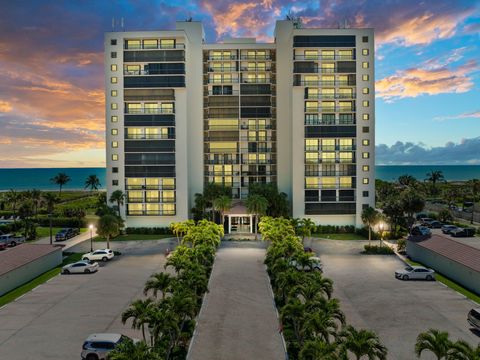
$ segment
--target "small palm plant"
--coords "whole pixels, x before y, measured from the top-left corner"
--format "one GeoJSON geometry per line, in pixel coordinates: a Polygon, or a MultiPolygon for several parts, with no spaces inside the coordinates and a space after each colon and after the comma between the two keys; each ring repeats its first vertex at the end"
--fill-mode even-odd
{"type": "Polygon", "coordinates": [[[153,294],[156,298],[159,291],[161,294],[161,299],[164,300],[167,293],[171,287],[173,283],[174,279],[170,274],[163,272],[153,274],[150,278],[146,283],[144,289],[144,294],[147,295],[150,290],[153,290],[153,294]]]}
{"type": "Polygon", "coordinates": [[[141,329],[144,342],[146,342],[145,327],[147,323],[150,311],[154,303],[153,299],[149,298],[143,300],[139,299],[131,303],[131,304],[122,314],[121,320],[124,325],[129,319],[132,319],[132,329],[141,329]]]}
{"type": "Polygon", "coordinates": [[[436,356],[437,360],[448,359],[449,353],[452,349],[453,344],[449,337],[448,332],[445,332],[434,329],[430,329],[427,331],[419,334],[415,346],[415,352],[418,358],[426,350],[430,351],[436,356]]]}
{"type": "Polygon", "coordinates": [[[356,360],[360,360],[363,356],[367,356],[371,360],[383,360],[387,359],[387,351],[386,347],[382,345],[377,335],[371,331],[363,329],[358,330],[349,324],[340,334],[342,346],[344,350],[353,354],[356,360]]]}

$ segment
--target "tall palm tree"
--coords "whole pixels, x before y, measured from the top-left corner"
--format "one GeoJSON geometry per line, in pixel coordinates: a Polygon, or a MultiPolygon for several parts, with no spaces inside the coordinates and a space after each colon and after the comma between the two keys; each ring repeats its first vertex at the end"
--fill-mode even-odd
{"type": "Polygon", "coordinates": [[[329,314],[322,311],[319,311],[309,314],[305,324],[305,329],[307,333],[312,334],[315,339],[319,339],[329,344],[333,338],[334,340],[337,336],[338,324],[333,317],[332,318],[329,314]]]}
{"type": "Polygon", "coordinates": [[[43,197],[45,203],[47,208],[47,212],[51,215],[54,211],[55,205],[58,203],[59,199],[55,194],[51,192],[46,192],[48,193],[43,193],[42,197],[43,197]]]}
{"type": "Polygon", "coordinates": [[[163,272],[153,274],[150,278],[146,283],[144,289],[144,294],[147,295],[150,290],[153,290],[153,294],[156,298],[159,291],[161,295],[162,301],[165,297],[167,292],[171,287],[174,279],[170,274],[163,272]]]}
{"type": "Polygon", "coordinates": [[[221,215],[221,223],[223,227],[225,222],[224,217],[225,212],[229,210],[232,206],[232,201],[231,197],[224,195],[214,199],[213,204],[214,209],[220,211],[221,215]]]}
{"type": "Polygon", "coordinates": [[[399,175],[398,182],[399,184],[404,187],[407,187],[416,185],[417,181],[416,178],[411,175],[405,174],[400,176],[399,175]]]}
{"type": "Polygon", "coordinates": [[[121,207],[124,203],[125,198],[126,196],[123,192],[122,190],[115,190],[111,195],[109,199],[110,202],[112,203],[116,203],[118,212],[118,216],[121,217],[121,210],[120,212],[121,207]]]}
{"type": "Polygon", "coordinates": [[[126,320],[132,319],[132,329],[141,329],[144,342],[146,342],[145,328],[145,324],[147,324],[147,320],[149,315],[150,310],[154,303],[153,299],[149,298],[143,300],[139,299],[131,303],[131,304],[122,314],[121,320],[124,325],[128,321],[126,320]]]}
{"type": "Polygon", "coordinates": [[[305,237],[310,237],[313,231],[314,232],[316,228],[316,227],[315,223],[309,218],[304,218],[299,222],[299,227],[300,233],[302,237],[302,245],[304,242],[305,237]]]}
{"type": "Polygon", "coordinates": [[[449,352],[448,359],[455,360],[480,360],[480,344],[475,347],[472,346],[468,343],[462,340],[458,340],[453,344],[451,349],[449,352]]]}
{"type": "Polygon", "coordinates": [[[249,213],[254,214],[255,220],[255,239],[258,240],[258,219],[260,215],[265,215],[269,204],[266,198],[260,195],[250,194],[246,200],[246,206],[249,213]]]}
{"type": "Polygon", "coordinates": [[[430,172],[426,174],[427,178],[424,180],[432,183],[432,191],[435,195],[437,189],[436,188],[436,184],[441,181],[444,181],[445,179],[442,171],[436,170],[438,171],[431,170],[430,172]]]}
{"type": "Polygon", "coordinates": [[[11,189],[7,192],[6,196],[6,200],[10,205],[11,210],[12,208],[14,220],[15,218],[16,220],[16,213],[18,202],[19,202],[21,197],[19,193],[16,191],[12,189],[11,189]]]}
{"type": "Polygon", "coordinates": [[[99,190],[98,189],[101,185],[99,178],[95,175],[89,175],[86,180],[85,183],[85,188],[90,188],[91,191],[95,190],[99,190]]]}
{"type": "Polygon", "coordinates": [[[369,245],[371,245],[371,229],[379,220],[379,212],[375,209],[370,206],[362,210],[361,218],[364,225],[368,227],[369,239],[369,245]]]}
{"type": "Polygon", "coordinates": [[[59,192],[61,195],[62,187],[65,185],[69,182],[71,181],[71,179],[66,173],[60,172],[54,177],[50,179],[50,181],[59,186],[59,192]]]}
{"type": "Polygon", "coordinates": [[[445,332],[434,329],[430,329],[427,331],[419,334],[415,346],[415,352],[418,358],[420,357],[423,351],[427,350],[431,352],[436,356],[437,360],[443,359],[447,359],[450,351],[451,351],[453,346],[452,342],[449,338],[448,332],[445,332]]]}
{"type": "Polygon", "coordinates": [[[377,335],[371,331],[363,329],[357,330],[349,324],[340,334],[341,342],[342,346],[347,352],[351,352],[357,360],[359,360],[364,356],[368,356],[368,360],[383,360],[387,359],[387,348],[382,345],[377,335]]]}
{"type": "Polygon", "coordinates": [[[299,353],[299,360],[316,360],[320,359],[325,360],[339,360],[338,348],[338,344],[329,344],[323,341],[319,340],[307,340],[299,353]]]}
{"type": "Polygon", "coordinates": [[[33,202],[34,212],[35,217],[37,218],[38,216],[38,209],[40,206],[42,202],[42,193],[40,190],[36,189],[33,189],[29,192],[30,198],[33,202]]]}
{"type": "Polygon", "coordinates": [[[119,344],[115,349],[108,354],[108,359],[111,360],[159,360],[163,358],[143,341],[138,342],[128,341],[124,341],[119,344]]]}
{"type": "Polygon", "coordinates": [[[110,238],[118,235],[120,230],[119,220],[116,216],[107,214],[101,217],[98,221],[97,227],[97,231],[98,235],[106,238],[107,242],[107,248],[110,248],[109,244],[110,238]]]}

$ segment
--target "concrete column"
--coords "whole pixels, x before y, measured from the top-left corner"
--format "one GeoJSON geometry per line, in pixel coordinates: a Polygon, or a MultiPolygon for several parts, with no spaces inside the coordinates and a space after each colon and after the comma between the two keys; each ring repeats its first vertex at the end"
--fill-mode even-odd
{"type": "Polygon", "coordinates": [[[228,232],[230,235],[231,231],[231,219],[230,215],[227,215],[228,219],[228,232]]]}
{"type": "Polygon", "coordinates": [[[252,215],[248,216],[250,217],[250,233],[253,233],[253,228],[252,215]]]}

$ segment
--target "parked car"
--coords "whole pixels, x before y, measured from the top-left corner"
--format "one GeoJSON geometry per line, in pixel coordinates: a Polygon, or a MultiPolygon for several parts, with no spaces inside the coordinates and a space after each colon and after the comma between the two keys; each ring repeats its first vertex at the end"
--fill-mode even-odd
{"type": "Polygon", "coordinates": [[[476,308],[470,310],[467,317],[467,320],[470,325],[476,329],[480,330],[480,308],[476,308]]]}
{"type": "Polygon", "coordinates": [[[61,229],[55,236],[55,241],[64,241],[69,239],[77,235],[78,235],[78,229],[68,228],[63,228],[65,229],[61,229]]]}
{"type": "Polygon", "coordinates": [[[418,235],[423,236],[427,236],[431,235],[431,231],[428,227],[422,226],[414,226],[411,230],[411,235],[418,236],[418,235]]]}
{"type": "Polygon", "coordinates": [[[475,234],[475,229],[473,228],[457,228],[457,229],[452,231],[451,234],[454,237],[473,237],[475,234]]]}
{"type": "Polygon", "coordinates": [[[314,253],[313,249],[310,247],[304,246],[304,252],[309,253],[314,253]]]}
{"type": "Polygon", "coordinates": [[[13,247],[21,243],[25,242],[25,237],[19,236],[17,236],[13,234],[3,234],[5,235],[0,235],[0,243],[4,243],[7,246],[13,247]]]}
{"type": "Polygon", "coordinates": [[[419,213],[415,215],[415,218],[418,222],[419,221],[423,218],[427,218],[429,216],[425,213],[419,213]]]}
{"type": "Polygon", "coordinates": [[[82,360],[106,360],[108,357],[108,353],[115,349],[119,344],[130,341],[135,343],[139,341],[138,339],[133,339],[121,334],[109,333],[100,333],[96,334],[91,334],[85,341],[82,348],[81,356],[82,360]]]}
{"type": "Polygon", "coordinates": [[[114,256],[113,250],[109,249],[101,249],[85,254],[82,256],[82,260],[93,261],[100,261],[100,260],[105,262],[112,259],[114,256]]]}
{"type": "Polygon", "coordinates": [[[312,256],[312,257],[308,258],[310,259],[312,263],[311,267],[309,266],[303,266],[299,264],[298,264],[296,260],[291,260],[290,265],[294,267],[299,271],[310,271],[310,270],[323,272],[323,266],[319,257],[312,256]]]}
{"type": "Polygon", "coordinates": [[[0,250],[4,250],[8,247],[6,243],[4,242],[0,242],[0,250]]]}
{"type": "Polygon", "coordinates": [[[440,229],[443,225],[444,224],[439,221],[435,220],[428,222],[426,226],[429,228],[434,229],[440,229]]]}
{"type": "Polygon", "coordinates": [[[435,270],[421,266],[408,266],[403,269],[395,271],[395,277],[399,279],[406,280],[414,279],[431,280],[435,280],[435,270]]]}
{"type": "Polygon", "coordinates": [[[428,223],[435,220],[435,219],[430,218],[426,217],[422,218],[419,219],[421,225],[426,224],[424,223],[428,223]]]}
{"type": "Polygon", "coordinates": [[[91,273],[98,271],[99,267],[98,263],[92,261],[88,261],[84,260],[85,261],[80,261],[70,264],[65,265],[62,269],[62,274],[84,273],[88,274],[91,273]]]}
{"type": "Polygon", "coordinates": [[[441,229],[443,234],[451,234],[451,232],[457,229],[458,229],[458,227],[454,225],[448,224],[444,224],[441,229]]]}

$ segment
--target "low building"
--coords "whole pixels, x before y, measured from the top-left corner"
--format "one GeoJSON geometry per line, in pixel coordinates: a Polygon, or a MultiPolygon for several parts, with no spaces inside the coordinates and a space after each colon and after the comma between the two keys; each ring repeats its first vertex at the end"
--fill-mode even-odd
{"type": "Polygon", "coordinates": [[[424,240],[417,240],[415,239],[407,241],[407,254],[413,260],[421,263],[431,268],[476,293],[480,295],[480,249],[471,246],[442,235],[434,235],[429,238],[424,240]]]}
{"type": "Polygon", "coordinates": [[[45,272],[61,264],[62,262],[62,248],[46,244],[23,244],[18,246],[4,250],[0,252],[0,296],[16,288],[40,275],[45,272]]]}

